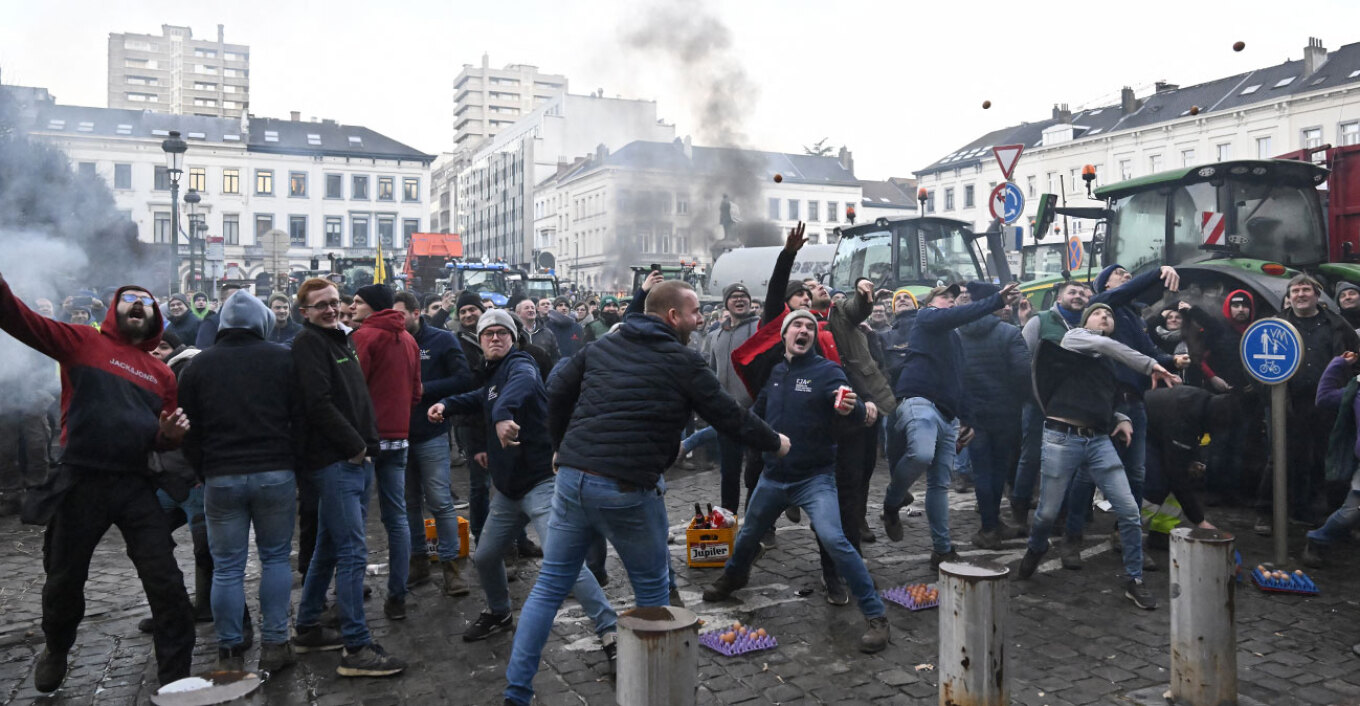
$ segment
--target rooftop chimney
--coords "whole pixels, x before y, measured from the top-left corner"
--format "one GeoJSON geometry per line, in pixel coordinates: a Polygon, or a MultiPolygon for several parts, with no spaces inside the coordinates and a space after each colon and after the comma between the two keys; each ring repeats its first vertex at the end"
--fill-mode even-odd
{"type": "Polygon", "coordinates": [[[1128,115],[1137,111],[1141,105],[1141,101],[1136,98],[1131,87],[1126,86],[1121,89],[1121,114],[1128,115]]]}
{"type": "Polygon", "coordinates": [[[1159,93],[1176,90],[1179,88],[1179,84],[1175,84],[1165,81],[1157,81],[1155,84],[1155,91],[1159,93]]]}
{"type": "Polygon", "coordinates": [[[1303,75],[1306,76],[1312,75],[1326,63],[1328,57],[1328,53],[1320,38],[1310,37],[1307,46],[1304,51],[1304,66],[1303,75]]]}
{"type": "Polygon", "coordinates": [[[290,121],[297,122],[301,121],[301,115],[300,111],[290,111],[290,121]]]}
{"type": "Polygon", "coordinates": [[[847,147],[843,146],[839,149],[838,160],[845,169],[853,175],[854,171],[854,165],[852,153],[847,147]]]}
{"type": "Polygon", "coordinates": [[[1052,111],[1052,118],[1061,123],[1071,123],[1072,119],[1072,113],[1068,104],[1054,104],[1052,111]]]}
{"type": "Polygon", "coordinates": [[[691,136],[687,135],[683,138],[682,145],[682,150],[686,158],[691,160],[693,159],[692,144],[691,136]]]}

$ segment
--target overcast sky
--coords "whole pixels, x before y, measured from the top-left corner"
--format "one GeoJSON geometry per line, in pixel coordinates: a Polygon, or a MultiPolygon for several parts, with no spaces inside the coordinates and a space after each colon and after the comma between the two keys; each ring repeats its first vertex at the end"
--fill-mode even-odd
{"type": "Polygon", "coordinates": [[[1122,3],[807,1],[660,2],[653,0],[442,2],[431,0],[385,2],[341,0],[127,1],[70,2],[50,1],[0,4],[0,67],[4,82],[47,87],[65,104],[106,106],[107,35],[111,32],[159,33],[161,23],[191,26],[197,38],[215,37],[217,23],[225,24],[226,41],[251,46],[251,112],[285,119],[290,111],[369,127],[432,154],[452,147],[452,81],[464,63],[478,64],[486,51],[494,67],[520,62],[567,75],[572,92],[652,99],[680,135],[721,134],[705,122],[702,104],[716,74],[738,87],[731,101],[740,123],[723,127],[743,136],[747,147],[794,152],[824,137],[853,151],[860,178],[907,176],[987,131],[1019,122],[1045,119],[1056,101],[1081,106],[1113,103],[1124,84],[1146,93],[1158,79],[1187,85],[1300,57],[1309,36],[1319,36],[1329,49],[1360,40],[1360,4],[1353,0],[1202,2],[1155,0],[1122,3]],[[678,71],[686,59],[625,39],[641,27],[684,28],[673,14],[657,23],[649,13],[659,7],[729,31],[729,45],[714,47],[699,71],[678,71]],[[1230,46],[1240,39],[1247,48],[1238,54],[1230,46]]]}

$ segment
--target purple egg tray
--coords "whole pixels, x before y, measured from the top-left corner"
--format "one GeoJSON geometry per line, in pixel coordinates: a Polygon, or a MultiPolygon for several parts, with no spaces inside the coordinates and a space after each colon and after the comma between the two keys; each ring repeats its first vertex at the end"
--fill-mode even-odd
{"type": "Polygon", "coordinates": [[[1290,573],[1288,579],[1282,580],[1269,577],[1263,574],[1258,569],[1253,569],[1251,573],[1253,581],[1261,590],[1269,592],[1288,593],[1304,595],[1317,595],[1319,590],[1315,583],[1305,574],[1296,574],[1290,573]]]}
{"type": "Polygon", "coordinates": [[[777,640],[771,635],[757,637],[752,630],[744,634],[737,632],[736,639],[731,644],[724,642],[721,637],[728,630],[716,630],[701,634],[699,639],[701,644],[728,657],[750,652],[768,649],[772,649],[778,645],[777,640]]]}
{"type": "Polygon", "coordinates": [[[939,599],[923,603],[917,603],[912,599],[909,590],[913,585],[905,585],[880,591],[880,595],[883,599],[907,608],[913,611],[917,611],[935,608],[939,607],[939,599]]]}

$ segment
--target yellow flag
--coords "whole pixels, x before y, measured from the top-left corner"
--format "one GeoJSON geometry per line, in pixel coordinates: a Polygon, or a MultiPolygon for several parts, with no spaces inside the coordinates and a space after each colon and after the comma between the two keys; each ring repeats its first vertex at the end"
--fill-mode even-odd
{"type": "Polygon", "coordinates": [[[377,245],[375,261],[375,268],[373,282],[375,284],[386,284],[385,264],[381,244],[381,236],[377,241],[377,245]]]}

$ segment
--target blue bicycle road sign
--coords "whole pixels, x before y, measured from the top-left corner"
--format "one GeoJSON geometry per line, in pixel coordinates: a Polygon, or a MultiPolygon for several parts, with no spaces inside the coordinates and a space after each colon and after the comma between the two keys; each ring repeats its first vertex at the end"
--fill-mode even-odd
{"type": "Polygon", "coordinates": [[[1251,376],[1262,383],[1275,384],[1286,382],[1297,372],[1304,354],[1302,339],[1297,329],[1285,320],[1277,318],[1265,318],[1254,323],[1245,330],[1241,342],[1241,356],[1244,367],[1251,376]]]}

